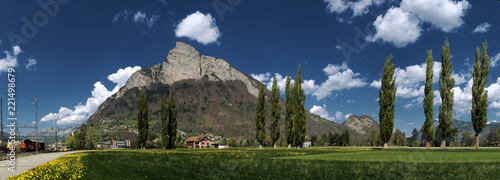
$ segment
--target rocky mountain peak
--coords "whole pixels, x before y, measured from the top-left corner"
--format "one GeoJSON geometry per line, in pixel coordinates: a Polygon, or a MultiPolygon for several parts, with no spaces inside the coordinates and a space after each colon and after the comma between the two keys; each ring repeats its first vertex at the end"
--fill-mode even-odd
{"type": "Polygon", "coordinates": [[[172,84],[178,81],[191,79],[200,80],[206,78],[211,81],[217,81],[238,80],[243,82],[248,90],[253,96],[257,97],[258,93],[258,82],[248,75],[240,71],[228,63],[226,60],[203,55],[193,47],[186,43],[182,42],[177,42],[175,47],[170,50],[166,59],[161,63],[156,64],[152,67],[145,67],[133,74],[129,79],[124,87],[118,92],[116,97],[118,98],[122,96],[124,92],[135,87],[142,87],[147,86],[153,83],[172,84]]]}
{"type": "Polygon", "coordinates": [[[379,123],[377,122],[371,117],[367,115],[358,116],[354,115],[350,115],[343,124],[343,125],[348,127],[353,130],[364,136],[366,136],[369,131],[373,129],[375,130],[379,130],[379,123]]]}

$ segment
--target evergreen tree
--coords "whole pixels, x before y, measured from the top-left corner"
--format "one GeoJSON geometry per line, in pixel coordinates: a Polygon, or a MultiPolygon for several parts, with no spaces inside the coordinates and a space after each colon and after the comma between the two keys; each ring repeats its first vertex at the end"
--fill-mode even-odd
{"type": "Polygon", "coordinates": [[[442,101],[442,106],[439,107],[439,127],[441,131],[441,139],[442,137],[441,149],[446,149],[446,139],[452,135],[453,127],[452,122],[453,124],[453,104],[454,102],[452,89],[454,85],[455,81],[451,76],[453,71],[452,63],[450,63],[450,52],[449,43],[447,38],[443,47],[441,54],[441,59],[442,63],[439,82],[440,88],[440,94],[442,101]]]}
{"type": "Polygon", "coordinates": [[[168,138],[168,142],[167,149],[173,149],[175,148],[175,144],[177,133],[177,112],[175,100],[173,97],[173,93],[171,93],[169,98],[168,111],[168,126],[167,130],[168,138]]]}
{"type": "Polygon", "coordinates": [[[474,67],[473,74],[472,99],[471,120],[474,128],[475,134],[475,140],[474,149],[479,149],[479,140],[478,135],[484,128],[487,122],[487,101],[488,91],[484,89],[488,78],[489,68],[489,57],[487,53],[487,42],[485,41],[482,47],[482,54],[480,51],[479,47],[477,47],[476,51],[474,67]]]}
{"type": "Polygon", "coordinates": [[[351,140],[350,139],[350,134],[348,130],[346,129],[344,133],[342,135],[342,142],[343,146],[349,146],[351,140]]]}
{"type": "Polygon", "coordinates": [[[275,149],[276,147],[276,143],[280,137],[280,124],[281,114],[280,91],[280,87],[278,86],[276,76],[274,76],[272,88],[271,107],[270,127],[269,128],[272,143],[274,146],[275,149]]]}
{"type": "Polygon", "coordinates": [[[162,140],[163,148],[166,149],[167,149],[168,141],[168,123],[167,121],[169,112],[168,114],[168,110],[169,111],[167,103],[166,95],[165,93],[161,102],[161,117],[162,135],[162,140]]]}
{"type": "Polygon", "coordinates": [[[285,102],[285,133],[286,139],[288,146],[288,148],[290,148],[292,144],[294,139],[293,132],[293,124],[294,110],[292,96],[292,89],[290,74],[289,74],[286,79],[286,84],[285,93],[286,97],[285,102]]]}
{"type": "Polygon", "coordinates": [[[432,54],[432,50],[428,50],[427,52],[426,63],[426,76],[425,89],[424,91],[425,95],[423,104],[424,108],[425,117],[425,121],[422,128],[422,137],[426,142],[426,149],[430,149],[430,144],[434,139],[434,134],[435,128],[433,123],[434,117],[434,109],[433,105],[434,101],[433,86],[433,68],[434,64],[432,54]]]}
{"type": "Polygon", "coordinates": [[[372,129],[367,136],[368,142],[369,140],[369,145],[372,146],[376,146],[379,138],[378,134],[377,136],[378,132],[376,130],[372,129]]]}
{"type": "Polygon", "coordinates": [[[304,141],[305,143],[306,131],[306,113],[304,108],[305,104],[305,100],[306,96],[305,97],[304,91],[301,84],[302,82],[301,73],[301,69],[300,71],[301,66],[299,65],[297,72],[293,89],[293,93],[292,98],[294,100],[293,104],[294,108],[293,128],[294,143],[294,147],[302,147],[303,143],[304,141]]]}
{"type": "Polygon", "coordinates": [[[148,120],[148,106],[145,93],[142,89],[139,90],[138,99],[138,123],[139,137],[139,141],[141,149],[145,150],[148,134],[149,125],[148,120]]]}
{"type": "Polygon", "coordinates": [[[265,97],[266,93],[264,84],[262,82],[259,89],[259,90],[256,115],[255,119],[256,125],[256,139],[259,143],[261,149],[266,135],[264,126],[265,128],[266,112],[266,107],[267,105],[265,97]]]}
{"type": "Polygon", "coordinates": [[[380,129],[380,136],[383,143],[383,149],[388,149],[388,143],[391,137],[394,126],[395,99],[397,88],[395,84],[396,77],[394,77],[395,67],[392,60],[393,56],[391,54],[386,60],[385,64],[383,68],[383,76],[381,80],[381,90],[379,93],[379,103],[380,107],[379,111],[380,125],[379,123],[380,129]]]}

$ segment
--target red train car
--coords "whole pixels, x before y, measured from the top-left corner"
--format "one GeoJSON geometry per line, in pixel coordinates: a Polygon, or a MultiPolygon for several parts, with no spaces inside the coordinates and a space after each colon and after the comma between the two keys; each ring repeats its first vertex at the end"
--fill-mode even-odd
{"type": "MultiPolygon", "coordinates": [[[[33,141],[28,139],[26,139],[22,141],[20,145],[21,151],[35,151],[36,149],[36,143],[37,141],[33,141]]],[[[41,141],[38,141],[38,146],[38,150],[44,150],[45,148],[45,143],[41,141]]]]}

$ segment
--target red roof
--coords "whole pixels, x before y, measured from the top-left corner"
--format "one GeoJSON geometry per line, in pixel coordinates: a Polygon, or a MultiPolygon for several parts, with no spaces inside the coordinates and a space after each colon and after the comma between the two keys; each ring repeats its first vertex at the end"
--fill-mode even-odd
{"type": "Polygon", "coordinates": [[[208,137],[204,136],[198,136],[196,137],[191,137],[186,140],[186,142],[199,142],[208,137]]]}

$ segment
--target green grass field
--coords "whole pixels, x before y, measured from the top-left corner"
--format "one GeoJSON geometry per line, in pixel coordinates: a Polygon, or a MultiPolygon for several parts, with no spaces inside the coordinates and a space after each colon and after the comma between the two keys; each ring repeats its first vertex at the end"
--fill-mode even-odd
{"type": "Polygon", "coordinates": [[[274,149],[232,148],[234,149],[209,149],[148,150],[144,151],[134,150],[122,150],[90,151],[56,159],[67,164],[83,164],[82,172],[76,175],[71,172],[58,172],[54,169],[66,169],[60,167],[55,163],[31,170],[26,172],[18,177],[38,179],[43,176],[65,178],[81,176],[82,179],[495,179],[500,178],[500,149],[483,149],[476,151],[469,149],[428,150],[420,149],[398,149],[382,150],[378,149],[334,148],[274,149]],[[42,174],[39,176],[26,176],[26,174],[42,174]]]}

